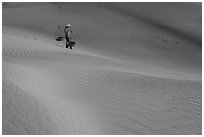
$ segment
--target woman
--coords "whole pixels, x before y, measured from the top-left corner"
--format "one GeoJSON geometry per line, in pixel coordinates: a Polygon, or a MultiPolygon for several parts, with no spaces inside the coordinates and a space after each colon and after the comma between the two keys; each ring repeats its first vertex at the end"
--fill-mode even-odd
{"type": "MultiPolygon", "coordinates": [[[[66,48],[68,48],[69,47],[69,43],[71,39],[71,35],[72,31],[70,29],[71,25],[69,24],[68,23],[65,27],[64,31],[65,35],[66,44],[66,48]]],[[[72,47],[69,48],[73,49],[72,48],[72,47]]]]}

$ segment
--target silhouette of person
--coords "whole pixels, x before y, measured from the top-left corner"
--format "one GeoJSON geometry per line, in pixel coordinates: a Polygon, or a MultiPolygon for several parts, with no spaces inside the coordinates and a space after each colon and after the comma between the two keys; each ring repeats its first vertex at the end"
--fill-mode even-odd
{"type": "MultiPolygon", "coordinates": [[[[69,46],[69,43],[71,39],[71,34],[72,32],[70,28],[72,26],[69,24],[68,23],[65,27],[64,31],[65,35],[66,44],[66,48],[70,47],[69,46]]],[[[70,48],[72,49],[71,45],[70,48]]]]}

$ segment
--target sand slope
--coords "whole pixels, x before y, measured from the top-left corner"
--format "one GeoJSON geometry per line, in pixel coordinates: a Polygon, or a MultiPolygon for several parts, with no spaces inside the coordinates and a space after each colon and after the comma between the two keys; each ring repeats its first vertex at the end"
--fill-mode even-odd
{"type": "MultiPolygon", "coordinates": [[[[183,17],[185,22],[194,22],[190,25],[199,28],[199,15],[193,18],[189,18],[201,10],[194,10],[194,7],[200,7],[200,5],[171,5],[176,9],[175,12],[180,13],[174,16],[180,24],[175,28],[176,24],[172,23],[166,23],[170,21],[164,18],[159,14],[158,18],[152,18],[152,16],[157,14],[144,12],[144,9],[137,8],[137,10],[126,4],[116,3],[65,3],[32,4],[22,3],[12,3],[5,6],[3,10],[3,34],[2,55],[3,61],[2,65],[3,71],[3,134],[202,134],[202,110],[201,57],[200,34],[196,29],[190,34],[191,28],[186,29],[188,24],[182,26],[182,20],[178,19],[188,6],[193,7],[189,12],[189,17],[183,17]],[[66,22],[73,24],[73,28],[77,42],[77,46],[74,50],[70,50],[57,46],[53,38],[55,27],[66,22]],[[178,38],[182,43],[178,48],[175,44],[178,38]],[[133,15],[140,15],[141,18],[133,19],[133,15]],[[166,27],[160,27],[159,23],[166,27]],[[168,38],[168,42],[162,41],[168,38]],[[126,26],[121,28],[122,23],[126,26]]],[[[151,9],[156,13],[155,8],[167,8],[167,5],[160,3],[151,9]]],[[[134,6],[150,6],[142,3],[134,6]]],[[[169,8],[164,14],[172,15],[174,13],[168,13],[169,8]]]]}
{"type": "Polygon", "coordinates": [[[46,112],[46,108],[40,104],[34,99],[28,95],[23,91],[9,82],[4,79],[3,84],[2,94],[3,96],[3,103],[2,110],[3,108],[2,118],[3,116],[2,123],[2,128],[3,134],[11,134],[15,135],[22,134],[55,134],[57,133],[57,129],[52,121],[48,112],[46,112]]]}

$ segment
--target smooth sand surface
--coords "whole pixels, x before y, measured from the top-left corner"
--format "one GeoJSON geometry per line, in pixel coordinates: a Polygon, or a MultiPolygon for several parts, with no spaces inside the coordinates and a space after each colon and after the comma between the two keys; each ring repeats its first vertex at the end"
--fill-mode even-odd
{"type": "Polygon", "coordinates": [[[2,73],[3,85],[2,92],[3,106],[2,129],[4,134],[202,134],[202,70],[201,3],[78,3],[3,3],[2,18],[3,27],[2,40],[2,73]],[[55,42],[55,33],[57,25],[63,25],[67,23],[72,24],[76,46],[73,50],[64,48],[64,42],[55,42]]]}

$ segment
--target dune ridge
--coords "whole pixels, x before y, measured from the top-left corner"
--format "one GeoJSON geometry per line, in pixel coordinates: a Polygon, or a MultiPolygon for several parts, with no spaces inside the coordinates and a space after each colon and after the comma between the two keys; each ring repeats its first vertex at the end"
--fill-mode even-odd
{"type": "Polygon", "coordinates": [[[13,60],[9,57],[15,57],[15,59],[19,59],[18,58],[22,59],[26,57],[26,59],[38,59],[40,62],[40,59],[47,60],[47,61],[52,60],[56,60],[60,61],[69,60],[69,64],[74,64],[74,65],[87,67],[92,66],[103,69],[106,69],[122,71],[133,73],[137,73],[147,75],[159,77],[163,77],[173,79],[199,80],[201,79],[201,77],[197,75],[193,74],[189,74],[184,72],[177,71],[165,69],[155,68],[157,67],[148,68],[148,65],[144,63],[136,63],[134,64],[122,61],[117,59],[99,55],[95,54],[91,52],[84,51],[83,49],[79,50],[73,52],[67,51],[59,47],[54,47],[54,45],[53,44],[51,48],[49,44],[50,43],[45,43],[41,41],[37,40],[34,40],[26,38],[21,38],[3,33],[3,40],[4,38],[3,44],[7,46],[3,46],[2,50],[3,58],[11,60],[13,60]],[[9,37],[10,38],[14,39],[19,46],[15,46],[15,47],[12,46],[12,42],[8,42],[9,37]],[[87,62],[83,63],[82,61],[84,57],[87,62]],[[35,46],[33,47],[30,45],[34,44],[35,46]],[[95,62],[94,64],[91,62],[95,62]]]}

